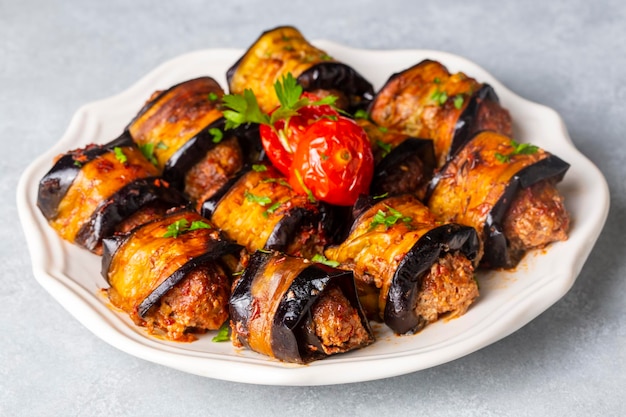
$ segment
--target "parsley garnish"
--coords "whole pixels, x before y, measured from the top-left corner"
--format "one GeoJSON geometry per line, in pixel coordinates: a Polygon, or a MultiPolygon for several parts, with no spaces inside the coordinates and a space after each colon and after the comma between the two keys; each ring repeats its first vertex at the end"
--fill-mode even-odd
{"type": "Polygon", "coordinates": [[[127,157],[124,153],[121,147],[114,147],[114,150],[115,156],[118,161],[123,164],[127,162],[127,157]]]}
{"type": "Polygon", "coordinates": [[[437,88],[430,98],[434,101],[439,105],[442,105],[447,101],[448,97],[447,93],[444,91],[438,89],[440,88],[437,88]]]}
{"type": "Polygon", "coordinates": [[[215,143],[220,143],[223,138],[223,132],[218,128],[210,128],[208,132],[212,135],[212,142],[215,143]]]}
{"type": "Polygon", "coordinates": [[[263,216],[267,218],[269,215],[274,213],[282,204],[281,202],[277,202],[273,204],[264,212],[263,211],[263,216]]]}
{"type": "Polygon", "coordinates": [[[73,165],[77,167],[81,168],[83,164],[82,163],[81,161],[75,160],[74,159],[73,165]]]}
{"type": "Polygon", "coordinates": [[[163,141],[159,141],[156,147],[157,147],[157,149],[165,150],[169,148],[163,141]]]}
{"type": "Polygon", "coordinates": [[[412,218],[408,216],[404,216],[397,210],[387,205],[384,206],[388,209],[388,214],[382,210],[378,210],[374,216],[372,221],[370,225],[370,230],[374,229],[379,225],[384,225],[386,230],[390,227],[398,222],[399,220],[405,223],[410,223],[412,220],[412,218]]]}
{"type": "Polygon", "coordinates": [[[211,91],[208,95],[208,99],[211,101],[216,101],[219,97],[216,93],[212,92],[211,91]]]}
{"type": "Polygon", "coordinates": [[[163,236],[164,238],[171,237],[176,238],[180,235],[186,232],[201,229],[207,229],[212,227],[203,221],[193,221],[190,226],[188,220],[183,218],[176,221],[172,223],[167,227],[167,231],[163,236]]]}
{"type": "Polygon", "coordinates": [[[212,342],[222,342],[229,341],[229,331],[230,329],[229,322],[227,319],[227,321],[223,323],[219,330],[218,329],[217,335],[212,338],[212,342]]]}
{"type": "Polygon", "coordinates": [[[464,101],[464,99],[463,95],[459,94],[454,97],[454,107],[457,109],[461,109],[463,105],[464,101]]]}
{"type": "Polygon", "coordinates": [[[267,171],[267,166],[262,164],[254,164],[253,163],[252,168],[255,172],[262,172],[267,171]]]}
{"type": "Polygon", "coordinates": [[[368,112],[366,110],[360,109],[354,113],[354,118],[357,119],[362,119],[369,120],[370,117],[368,112]]]}
{"type": "Polygon", "coordinates": [[[265,183],[277,183],[283,186],[287,187],[291,189],[292,188],[290,184],[283,178],[267,178],[263,180],[260,182],[265,183]]]}
{"type": "Polygon", "coordinates": [[[499,162],[504,163],[508,163],[512,156],[519,155],[530,155],[535,153],[540,149],[536,146],[531,144],[525,143],[519,143],[512,139],[511,140],[511,146],[513,147],[513,151],[508,154],[495,153],[495,157],[499,162]]]}
{"type": "Polygon", "coordinates": [[[157,159],[155,158],[154,151],[154,144],[152,143],[146,143],[144,144],[140,144],[139,147],[140,150],[146,159],[151,163],[156,166],[158,163],[157,159]]]}
{"type": "Polygon", "coordinates": [[[386,192],[385,193],[375,196],[371,197],[375,200],[386,198],[389,194],[390,193],[386,192]]]}
{"type": "Polygon", "coordinates": [[[307,195],[309,202],[313,203],[317,202],[311,190],[305,185],[302,177],[301,174],[298,169],[294,169],[294,173],[301,187],[303,188],[307,195]]]}
{"type": "Polygon", "coordinates": [[[336,267],[340,265],[339,261],[331,260],[327,259],[324,255],[320,254],[315,254],[311,259],[311,261],[323,264],[332,267],[336,267]]]}
{"type": "MultiPolygon", "coordinates": [[[[251,89],[245,89],[243,95],[237,94],[231,94],[223,96],[223,102],[226,109],[222,112],[226,120],[226,129],[232,129],[246,123],[255,123],[268,125],[273,129],[275,123],[280,120],[284,120],[286,127],[290,117],[298,114],[298,110],[306,106],[334,105],[338,97],[330,95],[313,102],[306,97],[302,97],[303,89],[290,72],[275,83],[274,87],[280,106],[272,112],[271,116],[261,110],[255,95],[251,89]]],[[[279,136],[281,132],[277,132],[279,136]]]]}
{"type": "Polygon", "coordinates": [[[389,154],[391,152],[392,148],[391,144],[383,142],[380,140],[376,140],[376,145],[383,150],[382,155],[383,158],[389,154]]]}
{"type": "Polygon", "coordinates": [[[264,207],[268,204],[271,204],[272,201],[270,197],[264,196],[258,196],[249,192],[248,190],[245,190],[244,195],[247,201],[257,203],[263,207],[264,207]]]}

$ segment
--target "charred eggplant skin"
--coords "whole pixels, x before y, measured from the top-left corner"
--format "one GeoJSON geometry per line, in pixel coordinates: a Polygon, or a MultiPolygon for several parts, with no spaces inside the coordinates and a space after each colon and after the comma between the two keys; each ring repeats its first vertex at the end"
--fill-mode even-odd
{"type": "Polygon", "coordinates": [[[133,142],[129,134],[125,132],[119,137],[103,145],[91,145],[83,149],[69,152],[60,157],[53,166],[44,176],[40,181],[38,192],[37,205],[46,219],[50,220],[55,218],[58,212],[59,205],[80,171],[83,165],[94,159],[98,156],[110,151],[116,147],[130,146],[133,142]]]}
{"type": "MultiPolygon", "coordinates": [[[[213,226],[192,231],[177,237],[165,237],[164,232],[168,230],[167,226],[184,218],[190,224],[194,221],[206,221],[200,215],[188,209],[180,209],[137,228],[126,234],[113,236],[103,239],[103,255],[101,263],[101,272],[103,276],[121,297],[124,305],[119,307],[131,314],[136,311],[139,317],[144,317],[149,310],[165,294],[185,277],[191,270],[206,263],[217,262],[226,255],[237,255],[244,249],[235,243],[222,239],[213,226]],[[142,248],[143,243],[152,245],[153,253],[158,253],[161,259],[166,254],[171,255],[167,264],[159,265],[133,264],[126,258],[147,249],[142,248]],[[138,273],[138,277],[120,276],[122,268],[131,268],[138,273]],[[163,272],[172,269],[166,276],[162,276],[163,272]],[[151,282],[141,282],[142,278],[151,282]],[[154,272],[151,268],[157,268],[154,272]]],[[[161,264],[166,262],[160,259],[161,264]]]]}
{"type": "Polygon", "coordinates": [[[414,310],[419,294],[422,278],[429,268],[444,252],[454,252],[458,251],[465,255],[471,261],[475,260],[479,252],[480,244],[477,233],[472,227],[455,224],[448,224],[433,229],[421,237],[401,261],[393,277],[387,296],[384,314],[384,322],[397,334],[411,334],[421,329],[423,324],[419,316],[415,314],[414,310]]]}
{"type": "Polygon", "coordinates": [[[516,263],[509,252],[507,239],[503,231],[503,222],[514,196],[520,189],[529,187],[543,180],[561,181],[570,165],[558,157],[539,148],[533,154],[516,155],[507,160],[498,161],[498,155],[508,155],[512,150],[510,138],[491,131],[483,131],[475,134],[451,160],[435,174],[427,190],[425,201],[437,216],[450,221],[451,214],[457,222],[473,226],[482,235],[484,250],[480,265],[492,268],[513,268],[516,263]],[[471,207],[457,207],[456,201],[471,203],[471,207]],[[477,188],[469,186],[467,181],[481,185],[477,188]]]}
{"type": "Polygon", "coordinates": [[[152,204],[160,203],[170,207],[183,207],[189,204],[188,200],[179,192],[171,187],[164,180],[155,177],[136,180],[122,188],[109,198],[100,203],[92,215],[90,220],[82,226],[76,237],[75,243],[91,251],[95,250],[103,238],[112,236],[118,224],[142,208],[152,204]]]}
{"type": "MultiPolygon", "coordinates": [[[[385,183],[388,182],[390,177],[395,177],[394,173],[401,171],[404,164],[411,164],[411,159],[418,158],[423,167],[424,183],[428,182],[433,174],[436,164],[433,145],[431,140],[415,138],[408,138],[391,150],[375,167],[374,174],[370,188],[370,194],[375,196],[383,194],[386,188],[385,183]]],[[[409,193],[417,191],[412,189],[401,189],[397,193],[409,193]]]]}
{"type": "Polygon", "coordinates": [[[352,306],[357,306],[361,321],[369,333],[369,344],[373,339],[373,335],[359,305],[352,273],[315,263],[302,263],[292,258],[285,260],[285,255],[274,251],[257,251],[251,255],[245,271],[235,285],[230,300],[231,325],[236,329],[235,336],[242,345],[252,350],[292,363],[307,363],[327,356],[321,351],[312,351],[306,348],[307,343],[316,345],[315,336],[308,334],[305,329],[311,319],[310,310],[318,298],[329,285],[338,285],[352,306]],[[290,282],[266,282],[259,285],[259,277],[266,273],[268,267],[282,263],[295,264],[296,270],[289,268],[287,273],[294,275],[290,282]],[[254,292],[266,294],[268,286],[279,286],[280,290],[272,294],[280,300],[263,300],[256,298],[254,292]],[[250,334],[259,330],[250,328],[251,321],[259,317],[259,312],[265,319],[264,327],[265,335],[250,334]]]}
{"type": "Polygon", "coordinates": [[[324,90],[343,94],[347,101],[345,110],[352,112],[366,107],[374,96],[373,85],[350,66],[336,61],[321,50],[309,43],[297,29],[291,26],[281,26],[263,32],[238,61],[226,73],[230,92],[234,94],[242,93],[244,88],[250,88],[255,92],[261,108],[269,113],[278,103],[273,90],[274,83],[290,72],[306,91],[324,90]]]}
{"type": "Polygon", "coordinates": [[[189,140],[204,128],[222,117],[222,113],[219,107],[224,92],[220,85],[211,77],[199,77],[176,84],[164,91],[156,92],[126,127],[133,140],[141,146],[152,145],[153,154],[160,170],[163,170],[169,159],[189,140]]]}

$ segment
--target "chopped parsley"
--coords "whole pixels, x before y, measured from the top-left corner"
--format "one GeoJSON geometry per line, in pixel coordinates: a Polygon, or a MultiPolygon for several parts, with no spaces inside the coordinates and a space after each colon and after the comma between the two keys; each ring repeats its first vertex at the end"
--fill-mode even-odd
{"type": "Polygon", "coordinates": [[[408,216],[404,216],[397,210],[385,204],[388,213],[382,210],[378,210],[370,224],[370,231],[380,225],[384,225],[386,230],[390,227],[397,223],[399,220],[404,223],[410,223],[412,220],[412,218],[408,216]]]}
{"type": "Polygon", "coordinates": [[[282,204],[281,202],[276,202],[269,207],[263,212],[263,216],[267,218],[269,215],[274,213],[282,204]]]}
{"type": "Polygon", "coordinates": [[[391,144],[383,142],[380,140],[376,140],[376,144],[382,151],[382,156],[383,158],[389,154],[391,152],[392,148],[391,144]]]}
{"type": "Polygon", "coordinates": [[[266,196],[258,196],[249,192],[250,191],[246,190],[245,189],[244,196],[246,200],[251,202],[256,203],[264,207],[267,205],[272,203],[272,199],[266,196]]]}
{"type": "Polygon", "coordinates": [[[114,147],[114,153],[116,158],[119,162],[123,164],[127,162],[127,157],[124,153],[121,147],[114,147]]]}
{"type": "Polygon", "coordinates": [[[212,142],[215,143],[220,143],[223,138],[223,132],[218,128],[210,128],[208,132],[212,137],[212,142]]]}
{"type": "Polygon", "coordinates": [[[139,147],[140,150],[146,159],[155,166],[159,164],[154,154],[154,144],[152,143],[146,143],[144,144],[140,144],[139,147]]]}
{"type": "Polygon", "coordinates": [[[370,119],[370,115],[369,114],[366,110],[360,109],[354,113],[354,118],[357,119],[361,119],[368,120],[370,119]]]}
{"type": "Polygon", "coordinates": [[[169,148],[163,141],[159,141],[156,147],[158,149],[165,150],[169,148]]]}
{"type": "Polygon", "coordinates": [[[311,259],[311,261],[323,264],[332,267],[336,267],[340,265],[339,261],[331,260],[327,259],[324,255],[320,254],[315,254],[311,259]]]}
{"type": "Polygon", "coordinates": [[[182,234],[186,232],[201,229],[207,229],[211,228],[211,225],[203,221],[193,221],[190,225],[187,219],[182,218],[168,225],[166,233],[162,236],[165,238],[171,237],[176,238],[182,234]]]}
{"type": "Polygon", "coordinates": [[[217,335],[212,338],[212,342],[225,342],[230,340],[229,333],[230,328],[228,319],[227,321],[222,324],[217,333],[217,335]]]}
{"type": "Polygon", "coordinates": [[[464,99],[463,95],[459,94],[457,94],[454,98],[454,107],[457,109],[461,109],[463,105],[464,101],[464,99]]]}
{"type": "Polygon", "coordinates": [[[532,144],[524,143],[519,143],[512,139],[511,140],[511,145],[514,150],[507,154],[495,153],[495,157],[499,162],[504,163],[508,163],[512,156],[519,155],[530,155],[536,153],[540,148],[532,144]]]}
{"type": "Polygon", "coordinates": [[[448,97],[447,93],[437,88],[431,96],[431,100],[432,100],[439,105],[443,105],[447,101],[448,97]]]}
{"type": "Polygon", "coordinates": [[[210,101],[214,101],[218,100],[219,96],[215,93],[214,92],[210,92],[208,95],[209,102],[210,101]]]}
{"type": "Polygon", "coordinates": [[[267,166],[262,164],[254,164],[253,163],[252,168],[255,172],[263,172],[267,171],[267,166]]]}

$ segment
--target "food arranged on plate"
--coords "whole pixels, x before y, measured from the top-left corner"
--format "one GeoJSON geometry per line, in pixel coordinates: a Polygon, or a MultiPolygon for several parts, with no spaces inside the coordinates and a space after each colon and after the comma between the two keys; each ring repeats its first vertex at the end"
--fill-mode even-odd
{"type": "Polygon", "coordinates": [[[280,27],[264,32],[227,72],[228,93],[210,76],[192,79],[154,93],[118,137],[103,146],[94,144],[60,155],[39,183],[37,206],[59,237],[102,256],[102,270],[111,304],[152,335],[175,341],[191,341],[204,332],[219,330],[218,338],[285,362],[305,363],[368,346],[376,340],[369,321],[382,322],[398,335],[413,335],[437,320],[461,316],[480,298],[477,269],[513,269],[527,252],[568,238],[570,220],[557,186],[570,165],[535,145],[515,141],[510,113],[500,104],[494,88],[463,73],[450,73],[443,64],[428,59],[392,75],[378,92],[356,69],[312,45],[294,27],[280,27]]]}

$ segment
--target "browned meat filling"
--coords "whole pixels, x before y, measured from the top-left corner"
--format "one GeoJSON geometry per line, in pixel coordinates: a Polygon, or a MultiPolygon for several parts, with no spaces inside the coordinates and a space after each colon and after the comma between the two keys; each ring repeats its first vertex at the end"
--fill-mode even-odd
{"type": "Polygon", "coordinates": [[[527,249],[540,248],[552,242],[567,240],[570,220],[564,205],[564,199],[551,181],[542,181],[524,189],[520,190],[512,201],[504,221],[504,232],[508,239],[512,256],[522,256],[527,249]]]}
{"type": "Polygon", "coordinates": [[[151,333],[165,332],[168,339],[178,341],[189,342],[195,340],[194,334],[203,333],[207,330],[217,330],[229,317],[228,304],[230,293],[230,281],[227,275],[218,265],[206,265],[197,268],[192,271],[179,283],[164,295],[159,304],[151,310],[146,318],[146,326],[151,333]]]}
{"type": "Polygon", "coordinates": [[[291,255],[310,259],[317,254],[323,253],[324,248],[328,242],[326,235],[321,225],[317,225],[316,227],[305,225],[298,230],[293,238],[288,245],[284,252],[291,255]]]}
{"type": "Polygon", "coordinates": [[[322,348],[325,354],[329,355],[346,351],[369,343],[371,339],[367,331],[364,327],[357,311],[349,302],[343,294],[338,288],[331,288],[326,291],[324,296],[319,299],[312,308],[313,323],[315,333],[321,342],[322,348]]]}
{"type": "Polygon", "coordinates": [[[415,310],[417,315],[424,319],[425,324],[433,323],[444,314],[451,318],[463,315],[479,294],[477,283],[474,278],[474,269],[471,262],[464,256],[458,253],[454,254],[448,253],[431,266],[430,271],[424,276],[420,293],[415,310]]]}
{"type": "Polygon", "coordinates": [[[377,182],[376,193],[394,195],[398,195],[408,193],[414,194],[418,199],[423,200],[426,191],[426,187],[431,176],[418,155],[412,155],[408,160],[397,166],[392,170],[387,170],[388,174],[383,181],[377,182]]]}
{"type": "Polygon", "coordinates": [[[477,115],[477,123],[474,129],[475,133],[480,131],[487,130],[495,131],[508,136],[513,136],[512,121],[509,112],[498,103],[490,100],[487,100],[482,102],[477,115]]]}
{"type": "Polygon", "coordinates": [[[192,200],[197,202],[198,208],[222,186],[226,183],[229,178],[242,168],[243,162],[242,151],[236,138],[231,137],[210,150],[204,158],[190,169],[186,176],[185,183],[185,192],[192,200]]]}

